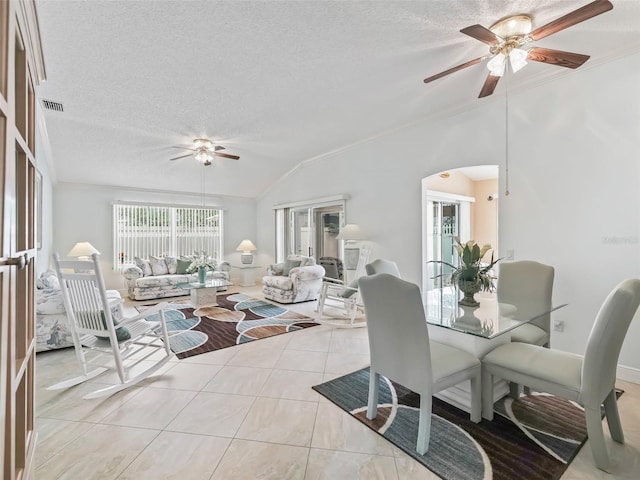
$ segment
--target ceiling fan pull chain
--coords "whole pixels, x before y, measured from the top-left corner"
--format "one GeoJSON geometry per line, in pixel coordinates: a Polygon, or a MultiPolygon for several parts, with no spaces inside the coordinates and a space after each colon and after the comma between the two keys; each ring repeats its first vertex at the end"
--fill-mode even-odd
{"type": "Polygon", "coordinates": [[[508,196],[510,194],[509,189],[509,115],[508,94],[509,80],[508,82],[509,72],[507,67],[505,74],[505,124],[506,128],[505,147],[505,196],[508,196]]]}

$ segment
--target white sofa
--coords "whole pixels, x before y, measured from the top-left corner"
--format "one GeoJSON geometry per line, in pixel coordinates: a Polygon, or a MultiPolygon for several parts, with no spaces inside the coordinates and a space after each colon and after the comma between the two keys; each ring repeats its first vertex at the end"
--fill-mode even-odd
{"type": "Polygon", "coordinates": [[[316,264],[314,257],[307,257],[296,255],[290,255],[286,262],[270,265],[267,269],[267,276],[263,276],[263,293],[266,299],[286,304],[313,300],[317,299],[321,288],[325,270],[322,266],[316,264]]]}
{"type": "MultiPolygon", "coordinates": [[[[35,301],[36,321],[36,352],[40,352],[73,346],[73,341],[60,286],[56,273],[51,269],[41,274],[36,283],[35,301]]],[[[121,298],[120,293],[116,290],[107,290],[107,298],[121,298]]]]}
{"type": "MultiPolygon", "coordinates": [[[[188,295],[188,291],[178,286],[178,284],[198,281],[198,273],[176,273],[180,271],[178,261],[190,264],[189,258],[165,257],[152,257],[148,260],[136,258],[136,265],[125,266],[121,272],[125,279],[127,294],[132,300],[145,300],[188,295]]],[[[214,271],[207,271],[207,280],[218,279],[229,280],[229,274],[230,266],[228,262],[220,262],[214,271]]],[[[221,287],[219,291],[224,291],[227,287],[221,287]]]]}

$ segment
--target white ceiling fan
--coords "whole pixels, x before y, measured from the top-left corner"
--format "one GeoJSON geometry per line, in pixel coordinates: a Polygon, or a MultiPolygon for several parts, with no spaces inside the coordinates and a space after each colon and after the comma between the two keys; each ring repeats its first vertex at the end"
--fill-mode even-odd
{"type": "Polygon", "coordinates": [[[423,83],[429,83],[455,72],[489,59],[486,65],[489,72],[479,96],[481,98],[493,94],[499,80],[504,75],[508,59],[513,74],[526,65],[528,60],[574,69],[579,67],[589,59],[589,55],[580,54],[547,48],[535,47],[527,48],[528,43],[537,41],[584,21],[611,10],[613,6],[609,0],[595,0],[590,3],[533,30],[532,26],[533,20],[531,16],[522,14],[506,17],[487,28],[477,24],[464,28],[459,31],[490,46],[489,53],[485,55],[448,69],[435,75],[425,78],[423,83]]]}
{"type": "Polygon", "coordinates": [[[187,154],[169,159],[172,161],[188,157],[193,155],[196,160],[206,166],[211,165],[214,157],[221,157],[235,160],[239,160],[239,156],[219,152],[225,149],[225,147],[219,145],[215,145],[211,140],[202,138],[194,139],[192,145],[188,146],[175,146],[172,148],[178,148],[190,150],[192,153],[187,154]]]}

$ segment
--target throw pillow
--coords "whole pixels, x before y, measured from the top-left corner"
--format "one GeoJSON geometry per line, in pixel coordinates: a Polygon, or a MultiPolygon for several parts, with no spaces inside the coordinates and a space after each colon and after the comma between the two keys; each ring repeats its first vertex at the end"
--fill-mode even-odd
{"type": "Polygon", "coordinates": [[[287,277],[290,273],[291,268],[292,269],[300,266],[301,262],[300,260],[291,260],[287,259],[284,264],[283,269],[283,275],[287,277]]]}
{"type": "Polygon", "coordinates": [[[169,273],[167,265],[164,258],[157,257],[153,256],[149,256],[149,261],[151,268],[153,276],[161,275],[165,275],[169,273]]]}
{"type": "Polygon", "coordinates": [[[176,272],[178,274],[188,274],[187,270],[190,265],[191,265],[192,261],[190,260],[185,260],[177,259],[176,272]]]}
{"type": "Polygon", "coordinates": [[[171,274],[176,274],[177,272],[177,257],[174,257],[168,256],[164,258],[168,269],[168,273],[171,274]]]}
{"type": "Polygon", "coordinates": [[[139,257],[135,257],[134,259],[136,266],[142,270],[143,274],[143,276],[151,276],[152,272],[150,264],[148,260],[142,259],[139,257]]]}
{"type": "MultiPolygon", "coordinates": [[[[127,340],[131,338],[131,334],[127,328],[120,326],[118,326],[118,322],[112,314],[112,319],[113,323],[116,328],[115,333],[116,331],[116,337],[118,342],[122,342],[127,340]]],[[[103,325],[106,329],[106,325],[104,312],[100,312],[101,314],[103,325]]],[[[109,340],[109,336],[97,336],[103,339],[109,340]]]]}
{"type": "Polygon", "coordinates": [[[56,273],[52,270],[47,270],[41,274],[36,283],[36,287],[39,289],[60,289],[60,285],[56,273]]]}

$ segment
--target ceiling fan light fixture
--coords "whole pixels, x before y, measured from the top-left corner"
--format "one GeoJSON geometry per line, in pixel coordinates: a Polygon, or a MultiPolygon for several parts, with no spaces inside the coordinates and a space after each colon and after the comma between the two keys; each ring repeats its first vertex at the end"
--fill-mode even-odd
{"type": "Polygon", "coordinates": [[[527,64],[528,52],[522,49],[516,48],[509,53],[509,59],[512,71],[515,73],[521,69],[527,64]]]}
{"type": "Polygon", "coordinates": [[[193,143],[193,148],[198,151],[203,150],[212,150],[215,148],[214,147],[211,141],[207,139],[195,139],[193,143]]]}
{"type": "Polygon", "coordinates": [[[489,27],[489,30],[503,39],[516,36],[524,36],[529,34],[532,29],[532,20],[530,16],[522,14],[507,17],[495,23],[489,27]]]}
{"type": "Polygon", "coordinates": [[[490,71],[490,75],[500,77],[502,77],[504,73],[505,67],[506,56],[500,52],[495,55],[488,63],[487,61],[487,67],[490,71]]]}
{"type": "Polygon", "coordinates": [[[202,147],[198,149],[198,150],[195,154],[195,158],[197,161],[206,165],[209,165],[212,159],[212,155],[208,152],[206,148],[202,147]]]}

